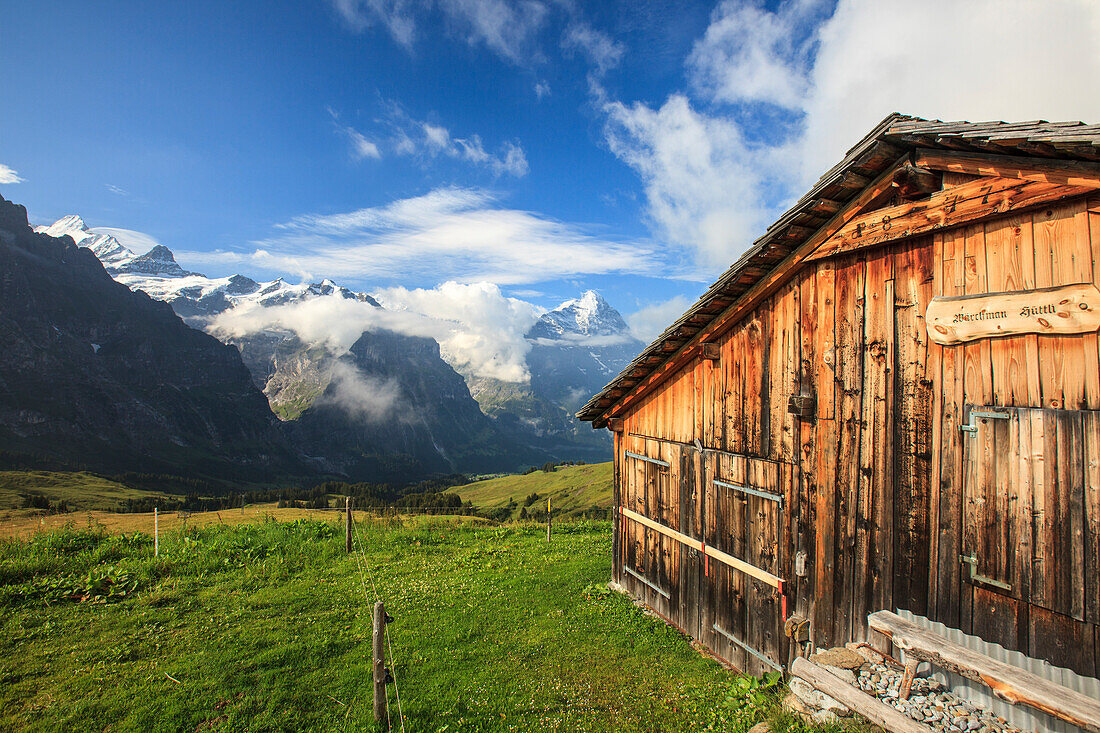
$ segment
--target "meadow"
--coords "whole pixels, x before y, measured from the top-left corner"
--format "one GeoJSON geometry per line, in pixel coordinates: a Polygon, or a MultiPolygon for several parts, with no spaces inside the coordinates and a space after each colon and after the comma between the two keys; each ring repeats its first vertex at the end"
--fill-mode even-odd
{"type": "Polygon", "coordinates": [[[507,507],[512,509],[512,518],[519,518],[521,510],[544,511],[548,497],[551,501],[555,514],[576,515],[591,509],[606,509],[610,507],[612,498],[612,462],[561,467],[551,472],[535,471],[529,474],[501,476],[447,489],[457,494],[465,501],[470,501],[482,512],[507,507]],[[538,498],[526,504],[536,494],[538,498]]]}
{"type": "MultiPolygon", "coordinates": [[[[279,731],[376,730],[371,711],[371,608],[380,596],[392,617],[393,662],[406,731],[743,731],[761,720],[770,720],[774,731],[803,730],[776,705],[777,682],[740,676],[694,650],[687,638],[606,587],[610,541],[609,523],[597,521],[562,522],[548,544],[544,527],[531,523],[496,524],[470,517],[358,518],[357,553],[345,554],[342,528],[332,520],[252,518],[246,523],[179,527],[162,532],[159,558],[145,532],[111,533],[93,521],[37,532],[26,539],[0,539],[0,730],[279,731]]],[[[394,730],[401,730],[395,696],[390,687],[394,730]]]]}

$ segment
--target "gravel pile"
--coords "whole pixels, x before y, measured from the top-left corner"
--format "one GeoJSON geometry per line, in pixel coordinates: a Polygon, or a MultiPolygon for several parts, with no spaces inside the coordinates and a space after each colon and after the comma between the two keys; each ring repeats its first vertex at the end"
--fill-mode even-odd
{"type": "Polygon", "coordinates": [[[1020,733],[1019,730],[991,712],[982,710],[945,689],[942,684],[932,679],[919,677],[915,678],[910,689],[910,697],[906,700],[899,699],[902,670],[868,661],[859,668],[856,683],[863,691],[894,707],[914,719],[946,733],[1020,733]]]}

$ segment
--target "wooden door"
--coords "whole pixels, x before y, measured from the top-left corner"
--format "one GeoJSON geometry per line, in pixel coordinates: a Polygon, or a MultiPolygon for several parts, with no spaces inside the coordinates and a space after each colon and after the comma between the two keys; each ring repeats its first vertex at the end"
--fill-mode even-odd
{"type": "MultiPolygon", "coordinates": [[[[785,501],[789,495],[793,468],[787,464],[722,453],[712,453],[706,457],[713,464],[710,471],[711,493],[715,502],[711,515],[716,526],[713,541],[719,550],[775,576],[780,576],[780,553],[785,501]]],[[[722,654],[744,671],[757,674],[782,668],[785,661],[782,628],[782,607],[780,595],[774,586],[741,570],[712,560],[710,564],[716,587],[714,620],[712,626],[722,654]]]]}
{"type": "Polygon", "coordinates": [[[1047,409],[969,407],[970,422],[963,426],[965,468],[962,511],[962,582],[1088,623],[1100,623],[1100,412],[1047,409]]]}

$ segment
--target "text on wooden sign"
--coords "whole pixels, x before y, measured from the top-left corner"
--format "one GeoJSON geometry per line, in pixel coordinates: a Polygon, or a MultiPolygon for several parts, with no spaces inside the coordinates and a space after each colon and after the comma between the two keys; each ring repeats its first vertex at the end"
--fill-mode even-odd
{"type": "Polygon", "coordinates": [[[1041,334],[1071,334],[1092,332],[1100,329],[1100,291],[1092,282],[1071,285],[1022,291],[951,297],[934,297],[926,310],[926,322],[929,336],[935,342],[945,346],[983,338],[1034,333],[1041,334]]]}

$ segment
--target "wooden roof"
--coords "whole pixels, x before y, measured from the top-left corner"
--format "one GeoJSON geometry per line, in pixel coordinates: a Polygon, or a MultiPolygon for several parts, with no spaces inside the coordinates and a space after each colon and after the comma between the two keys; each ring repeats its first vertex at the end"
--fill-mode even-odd
{"type": "Polygon", "coordinates": [[[1087,125],[1081,122],[953,122],[931,121],[895,113],[888,116],[846,154],[843,160],[824,174],[812,188],[755,241],[746,253],[713,284],[696,303],[635,358],[624,370],[575,414],[580,420],[593,422],[594,428],[607,425],[607,411],[676,356],[686,344],[823,227],[832,217],[907,153],[920,149],[958,151],[1076,161],[1100,161],[1100,125],[1087,125]]]}

